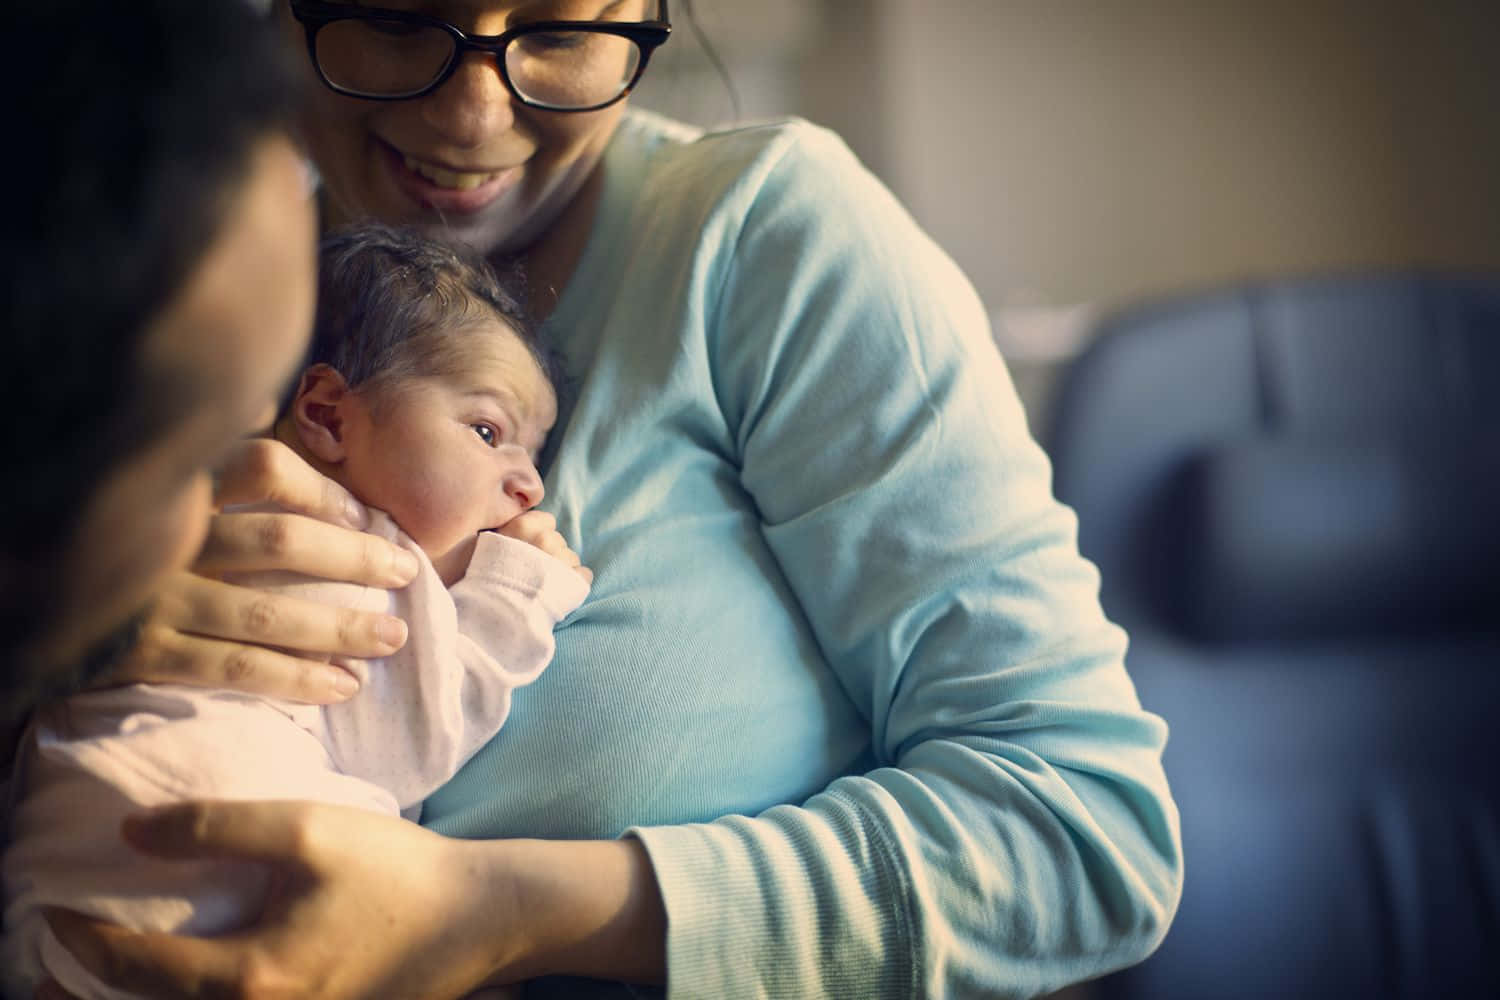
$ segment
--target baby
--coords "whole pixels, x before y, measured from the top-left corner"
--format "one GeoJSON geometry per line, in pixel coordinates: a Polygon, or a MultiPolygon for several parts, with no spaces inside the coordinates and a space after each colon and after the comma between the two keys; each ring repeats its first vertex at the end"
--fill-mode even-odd
{"type": "Polygon", "coordinates": [[[553,655],[552,629],[586,597],[590,575],[542,513],[529,513],[544,493],[535,461],[558,410],[548,359],[515,304],[482,261],[408,232],[366,225],[333,234],[322,246],[317,324],[310,362],[274,427],[274,435],[374,509],[370,529],[415,553],[422,567],[418,578],[401,592],[266,573],[236,581],[400,616],[411,630],[404,649],[380,662],[340,661],[361,680],[361,692],[347,703],[319,708],[249,695],[166,685],[139,685],[85,693],[39,711],[20,751],[4,869],[6,995],[27,998],[46,975],[83,1000],[121,996],[98,983],[57,944],[40,915],[44,906],[66,907],[139,929],[218,934],[254,919],[266,894],[266,869],[246,862],[163,863],[133,852],[119,838],[119,820],[141,808],[189,798],[312,799],[416,817],[421,803],[499,730],[508,712],[512,689],[535,679],[553,655]]]}

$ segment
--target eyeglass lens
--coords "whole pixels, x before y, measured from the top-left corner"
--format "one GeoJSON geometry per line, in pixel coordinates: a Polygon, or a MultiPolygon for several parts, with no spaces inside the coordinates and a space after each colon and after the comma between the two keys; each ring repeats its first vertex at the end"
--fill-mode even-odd
{"type": "MultiPolygon", "coordinates": [[[[335,87],[358,94],[388,97],[411,95],[424,90],[445,72],[455,53],[455,39],[440,28],[377,18],[351,18],[329,22],[317,32],[314,51],[321,71],[335,87]]],[[[553,108],[584,108],[606,103],[621,95],[633,80],[641,58],[638,46],[630,38],[597,32],[565,30],[522,34],[508,44],[504,53],[506,74],[521,99],[553,108]]]]}

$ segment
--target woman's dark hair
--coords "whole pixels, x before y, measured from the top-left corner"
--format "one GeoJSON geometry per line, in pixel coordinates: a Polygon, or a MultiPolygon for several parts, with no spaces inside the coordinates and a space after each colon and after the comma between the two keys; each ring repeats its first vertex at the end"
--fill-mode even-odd
{"type": "Polygon", "coordinates": [[[513,331],[530,352],[556,392],[560,385],[560,367],[556,355],[545,347],[515,293],[505,286],[482,256],[466,246],[438,241],[412,229],[365,222],[330,232],[320,247],[317,315],[308,364],[326,363],[340,373],[351,387],[379,392],[387,385],[411,377],[456,374],[465,361],[477,318],[497,319],[513,331]]]}
{"type": "Polygon", "coordinates": [[[294,112],[296,80],[270,24],[237,0],[132,0],[127,3],[37,0],[6,5],[0,18],[7,55],[0,62],[0,89],[11,95],[18,149],[8,168],[11,184],[0,261],[8,286],[4,304],[6,355],[0,382],[0,443],[9,470],[0,505],[0,662],[8,662],[31,636],[45,634],[47,610],[61,591],[58,564],[96,487],[121,463],[158,438],[176,418],[186,387],[180,373],[151,370],[142,347],[154,320],[173,300],[219,232],[229,206],[249,175],[252,150],[259,140],[288,125],[294,112]]]}

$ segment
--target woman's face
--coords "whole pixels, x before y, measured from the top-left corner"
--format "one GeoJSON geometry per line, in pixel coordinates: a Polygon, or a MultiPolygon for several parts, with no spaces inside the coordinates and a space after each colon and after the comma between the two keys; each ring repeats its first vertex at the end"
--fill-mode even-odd
{"type": "MultiPolygon", "coordinates": [[[[312,96],[305,120],[305,141],[321,173],[333,224],[371,218],[394,224],[410,224],[469,243],[485,252],[518,252],[531,246],[568,206],[596,165],[623,112],[623,102],[595,112],[567,113],[537,111],[514,102],[491,55],[469,51],[451,76],[437,91],[420,98],[402,101],[372,101],[338,95],[318,82],[307,51],[304,30],[283,3],[279,10],[288,42],[294,45],[312,83],[312,96]]],[[[496,35],[526,21],[559,20],[639,21],[656,12],[656,0],[533,0],[529,2],[381,0],[379,7],[418,11],[444,19],[470,35],[496,35]]]]}

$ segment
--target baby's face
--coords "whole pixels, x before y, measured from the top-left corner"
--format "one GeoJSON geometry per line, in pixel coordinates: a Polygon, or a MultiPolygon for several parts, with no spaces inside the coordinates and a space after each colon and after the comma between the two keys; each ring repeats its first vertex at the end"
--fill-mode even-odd
{"type": "Polygon", "coordinates": [[[476,344],[461,375],[413,378],[384,390],[377,410],[359,406],[344,426],[343,484],[368,504],[387,512],[426,552],[446,584],[463,577],[478,531],[499,527],[539,503],[544,492],[535,460],[556,418],[556,400],[550,384],[527,348],[499,320],[486,320],[497,328],[471,339],[476,344]]]}

